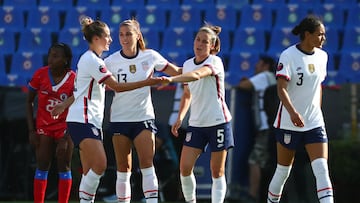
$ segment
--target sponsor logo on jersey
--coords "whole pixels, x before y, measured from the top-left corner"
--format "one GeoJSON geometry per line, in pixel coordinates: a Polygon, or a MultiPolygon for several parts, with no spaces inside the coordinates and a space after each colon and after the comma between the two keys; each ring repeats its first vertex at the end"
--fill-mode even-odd
{"type": "Polygon", "coordinates": [[[133,65],[129,65],[129,72],[134,73],[136,72],[136,65],[132,64],[133,65]]]}
{"type": "Polygon", "coordinates": [[[106,67],[102,65],[99,66],[99,71],[102,73],[106,73],[107,71],[106,67]]]}
{"type": "Polygon", "coordinates": [[[308,64],[308,69],[310,73],[313,73],[315,71],[315,67],[314,64],[308,64]]]}
{"type": "Polygon", "coordinates": [[[286,134],[285,132],[284,137],[284,142],[285,144],[289,144],[291,141],[291,134],[286,134]]]}
{"type": "Polygon", "coordinates": [[[277,67],[277,71],[281,71],[283,68],[283,64],[281,63],[279,63],[277,67]]]}

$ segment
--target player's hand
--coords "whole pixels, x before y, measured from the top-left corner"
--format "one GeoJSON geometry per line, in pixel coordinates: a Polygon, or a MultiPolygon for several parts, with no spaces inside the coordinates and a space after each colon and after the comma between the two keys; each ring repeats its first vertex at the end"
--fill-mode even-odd
{"type": "Polygon", "coordinates": [[[64,104],[62,103],[55,105],[52,111],[51,112],[51,116],[54,118],[52,119],[57,119],[60,114],[64,112],[65,108],[64,104]]]}
{"type": "Polygon", "coordinates": [[[161,78],[161,82],[159,86],[158,85],[157,90],[161,90],[165,88],[167,86],[172,82],[172,78],[170,77],[162,76],[161,78]]]}
{"type": "Polygon", "coordinates": [[[294,113],[290,115],[291,119],[292,122],[294,126],[299,127],[304,127],[304,120],[301,115],[297,112],[294,112],[294,113]]]}
{"type": "Polygon", "coordinates": [[[183,121],[178,119],[172,126],[171,130],[172,134],[176,137],[178,137],[178,130],[181,126],[182,122],[183,121]]]}

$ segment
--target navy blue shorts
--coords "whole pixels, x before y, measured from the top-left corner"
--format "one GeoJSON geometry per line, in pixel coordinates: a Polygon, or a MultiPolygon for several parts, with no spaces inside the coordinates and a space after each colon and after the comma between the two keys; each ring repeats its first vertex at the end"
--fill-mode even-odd
{"type": "Polygon", "coordinates": [[[155,120],[153,119],[149,119],[149,120],[138,122],[110,122],[109,128],[112,135],[116,134],[120,134],[125,136],[129,138],[130,140],[134,140],[138,134],[139,135],[143,130],[148,130],[154,134],[158,133],[157,132],[157,128],[155,124],[155,120]]]}
{"type": "Polygon", "coordinates": [[[100,140],[102,141],[103,139],[103,135],[102,130],[97,128],[92,124],[88,123],[68,122],[67,123],[67,131],[70,135],[74,143],[74,146],[77,147],[79,146],[80,142],[86,138],[88,138],[100,140]]]}
{"type": "Polygon", "coordinates": [[[301,132],[297,131],[293,131],[281,129],[275,129],[276,139],[279,143],[280,143],[285,147],[289,149],[295,150],[299,147],[305,146],[306,144],[317,143],[324,143],[328,142],[328,140],[326,132],[324,127],[319,127],[308,131],[301,132]]]}
{"type": "Polygon", "coordinates": [[[196,127],[190,126],[187,128],[187,132],[185,137],[184,144],[186,146],[202,149],[204,152],[208,146],[210,146],[210,151],[215,152],[225,150],[234,147],[234,140],[232,130],[231,123],[224,123],[215,126],[209,127],[196,127]]]}

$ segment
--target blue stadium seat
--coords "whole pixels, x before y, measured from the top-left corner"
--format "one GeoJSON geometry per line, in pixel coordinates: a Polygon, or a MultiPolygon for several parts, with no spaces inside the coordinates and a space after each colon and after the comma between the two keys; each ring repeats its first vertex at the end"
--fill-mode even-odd
{"type": "Polygon", "coordinates": [[[28,16],[26,26],[27,29],[36,28],[46,29],[53,32],[56,32],[60,30],[60,22],[61,22],[60,18],[60,14],[59,10],[53,7],[51,7],[39,6],[39,7],[32,9],[31,8],[28,12],[28,16]]]}
{"type": "Polygon", "coordinates": [[[61,42],[68,44],[72,49],[72,52],[75,54],[79,54],[83,53],[88,49],[88,45],[86,40],[85,40],[80,28],[72,28],[68,29],[64,29],[59,32],[58,41],[61,42]]]}
{"type": "Polygon", "coordinates": [[[44,6],[58,9],[59,10],[63,11],[71,9],[74,5],[73,4],[74,1],[64,0],[39,0],[39,6],[44,6]]]}
{"type": "Polygon", "coordinates": [[[231,53],[229,57],[228,68],[225,79],[226,83],[233,86],[238,84],[242,78],[248,78],[254,75],[255,73],[255,65],[257,62],[259,58],[259,54],[256,54],[248,52],[243,52],[241,53],[231,53]]]}
{"type": "Polygon", "coordinates": [[[202,9],[206,9],[214,6],[215,4],[215,0],[182,0],[182,5],[190,5],[194,7],[197,7],[202,9]]]}
{"type": "Polygon", "coordinates": [[[286,5],[286,0],[253,0],[252,3],[252,4],[256,5],[257,4],[264,5],[262,6],[268,7],[272,9],[274,9],[281,6],[286,5]]]}
{"type": "Polygon", "coordinates": [[[316,7],[322,3],[322,0],[288,0],[288,4],[298,5],[300,7],[304,7],[309,8],[316,7]]]}
{"type": "Polygon", "coordinates": [[[1,53],[0,56],[0,74],[5,74],[7,73],[7,69],[5,61],[5,57],[3,53],[1,53]]]}
{"type": "Polygon", "coordinates": [[[7,6],[2,6],[0,10],[0,28],[5,28],[8,30],[20,31],[20,30],[24,29],[25,25],[24,14],[23,10],[18,8],[19,7],[7,6]]]}
{"type": "Polygon", "coordinates": [[[350,52],[356,52],[360,50],[360,27],[347,27],[344,31],[343,39],[342,43],[341,52],[349,53],[350,52]]]}
{"type": "Polygon", "coordinates": [[[113,0],[111,4],[113,6],[118,6],[132,10],[130,9],[137,9],[142,7],[146,5],[146,0],[113,0]]]}
{"type": "Polygon", "coordinates": [[[342,53],[340,56],[338,72],[340,75],[341,76],[345,78],[347,82],[354,83],[360,83],[360,53],[358,48],[357,52],[346,53],[342,53]]]}
{"type": "Polygon", "coordinates": [[[95,20],[97,17],[96,10],[86,7],[74,7],[66,11],[65,22],[64,20],[64,25],[63,29],[74,28],[81,28],[80,21],[84,16],[88,16],[95,20]]]}
{"type": "Polygon", "coordinates": [[[245,28],[252,27],[264,29],[268,31],[272,26],[272,18],[273,20],[272,10],[268,7],[260,5],[247,5],[246,7],[245,5],[241,11],[240,24],[240,28],[245,28]]]}
{"type": "Polygon", "coordinates": [[[0,77],[0,86],[5,87],[26,87],[28,81],[22,76],[18,74],[2,74],[1,72],[0,77]]]}
{"type": "Polygon", "coordinates": [[[72,61],[71,62],[71,66],[72,70],[76,71],[77,69],[77,64],[81,55],[82,54],[74,53],[76,54],[73,53],[72,61]]]}
{"type": "Polygon", "coordinates": [[[9,74],[14,75],[22,76],[26,81],[27,82],[30,80],[35,71],[39,68],[44,66],[44,55],[41,54],[37,52],[18,52],[13,54],[9,74]]]}
{"type": "Polygon", "coordinates": [[[110,6],[112,7],[105,8],[100,11],[100,17],[99,15],[100,20],[101,20],[107,23],[111,30],[112,29],[119,30],[119,24],[123,21],[131,18],[131,11],[125,8],[118,6],[110,6]]]}
{"type": "Polygon", "coordinates": [[[323,49],[327,51],[327,52],[336,53],[338,52],[340,44],[340,33],[339,29],[338,29],[331,27],[327,27],[326,30],[326,40],[324,46],[323,44],[323,49]]]}
{"type": "Polygon", "coordinates": [[[220,45],[221,47],[220,52],[223,53],[228,53],[231,49],[232,45],[231,36],[232,31],[230,29],[222,28],[222,29],[219,35],[220,40],[221,44],[220,45]]]}
{"type": "Polygon", "coordinates": [[[173,27],[171,28],[178,27],[183,27],[191,29],[198,29],[202,24],[202,16],[201,11],[199,8],[186,5],[184,6],[178,7],[174,7],[170,12],[169,24],[168,27],[173,27]]]}
{"type": "Polygon", "coordinates": [[[347,79],[342,76],[339,72],[340,71],[334,70],[329,70],[328,72],[327,70],[327,75],[324,81],[323,80],[323,85],[330,88],[339,86],[343,84],[347,83],[347,79]]]}
{"type": "Polygon", "coordinates": [[[161,55],[165,58],[170,62],[180,67],[182,67],[184,62],[189,58],[189,55],[183,53],[175,52],[170,52],[162,53],[161,51],[161,55]]]}
{"type": "Polygon", "coordinates": [[[162,53],[171,52],[175,52],[182,53],[186,54],[193,53],[193,51],[194,31],[190,29],[188,29],[181,27],[183,28],[168,28],[164,31],[161,51],[162,53]]]}
{"type": "Polygon", "coordinates": [[[309,11],[309,9],[305,7],[303,7],[296,5],[285,5],[279,7],[275,9],[275,22],[274,27],[290,27],[292,28],[298,24],[304,17],[308,15],[309,11]]]}
{"type": "Polygon", "coordinates": [[[265,41],[266,34],[265,30],[260,28],[259,29],[253,28],[248,28],[242,29],[241,27],[234,31],[233,42],[231,52],[236,53],[245,52],[260,53],[264,53],[266,48],[266,39],[265,41]]]}
{"type": "Polygon", "coordinates": [[[211,7],[205,10],[204,11],[204,21],[209,23],[209,24],[221,26],[222,28],[234,30],[236,29],[239,17],[238,16],[238,12],[234,7],[225,5],[218,5],[215,7],[211,7]]]}
{"type": "Polygon", "coordinates": [[[16,51],[16,38],[15,36],[16,34],[17,33],[9,29],[1,28],[0,29],[0,49],[2,54],[11,54],[16,51]]]}
{"type": "Polygon", "coordinates": [[[360,27],[360,4],[357,5],[352,7],[348,9],[348,12],[345,26],[346,28],[350,28],[355,27],[355,26],[360,27]]]}
{"type": "Polygon", "coordinates": [[[322,20],[325,26],[337,29],[342,29],[344,25],[345,21],[345,10],[341,7],[334,4],[321,4],[315,7],[312,7],[311,12],[317,16],[321,17],[322,20]]]}
{"type": "Polygon", "coordinates": [[[323,4],[334,4],[338,7],[341,7],[345,9],[348,9],[357,5],[358,3],[358,1],[356,0],[323,0],[323,4]]]}
{"type": "Polygon", "coordinates": [[[216,5],[223,5],[230,6],[236,9],[241,9],[246,5],[250,4],[249,1],[250,0],[234,0],[236,1],[232,0],[217,0],[216,3],[216,5]]]}
{"type": "Polygon", "coordinates": [[[3,0],[3,4],[1,5],[6,6],[11,6],[23,9],[29,9],[37,7],[37,0],[3,0]]]}
{"type": "Polygon", "coordinates": [[[34,28],[30,30],[24,30],[20,32],[19,45],[17,52],[30,52],[36,50],[36,51],[44,54],[48,52],[48,48],[52,43],[52,37],[51,32],[47,31],[48,30],[43,30],[39,28],[34,28]]]}
{"type": "Polygon", "coordinates": [[[91,8],[96,10],[100,10],[102,9],[110,6],[110,0],[77,0],[76,6],[85,7],[91,8]]]}
{"type": "Polygon", "coordinates": [[[143,27],[148,27],[152,29],[156,29],[163,30],[167,25],[167,20],[166,22],[167,16],[167,10],[163,8],[155,6],[147,5],[149,6],[142,7],[137,10],[136,14],[136,18],[139,22],[142,28],[143,27]]]}
{"type": "Polygon", "coordinates": [[[150,5],[159,7],[169,10],[175,7],[179,7],[180,5],[180,0],[148,0],[147,3],[147,5],[150,5]]]}
{"type": "Polygon", "coordinates": [[[142,27],[141,29],[145,43],[147,48],[150,48],[158,51],[159,50],[160,50],[161,41],[160,40],[160,31],[156,29],[154,29],[147,27],[142,27]]]}
{"type": "Polygon", "coordinates": [[[292,28],[288,27],[280,28],[282,27],[276,27],[278,28],[274,28],[271,32],[269,43],[269,47],[267,51],[268,54],[273,56],[277,58],[283,50],[296,43],[299,42],[299,37],[292,34],[291,32],[292,28]]]}

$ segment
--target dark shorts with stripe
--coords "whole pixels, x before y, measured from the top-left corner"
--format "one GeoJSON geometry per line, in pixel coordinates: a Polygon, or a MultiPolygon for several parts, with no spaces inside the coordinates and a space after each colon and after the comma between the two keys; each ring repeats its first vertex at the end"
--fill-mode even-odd
{"type": "Polygon", "coordinates": [[[324,127],[319,127],[303,132],[280,129],[275,129],[276,139],[279,143],[280,143],[285,147],[289,149],[295,150],[299,147],[304,146],[307,144],[316,143],[324,143],[328,142],[326,131],[324,127]]]}
{"type": "Polygon", "coordinates": [[[186,146],[202,149],[204,152],[209,145],[211,152],[226,150],[230,148],[234,147],[234,140],[232,130],[231,123],[224,123],[215,126],[207,127],[196,127],[190,126],[187,128],[187,132],[185,137],[184,144],[186,146]]]}
{"type": "Polygon", "coordinates": [[[125,136],[129,138],[130,140],[134,140],[143,130],[148,130],[154,134],[158,133],[157,132],[157,128],[155,124],[155,120],[154,119],[150,119],[148,120],[137,122],[110,122],[109,128],[112,135],[116,134],[120,134],[125,136]]]}
{"type": "Polygon", "coordinates": [[[67,123],[67,133],[69,133],[74,143],[74,146],[77,147],[79,146],[80,142],[86,138],[88,138],[100,140],[102,141],[103,139],[103,135],[102,130],[96,127],[92,124],[88,123],[68,122],[67,123]]]}

